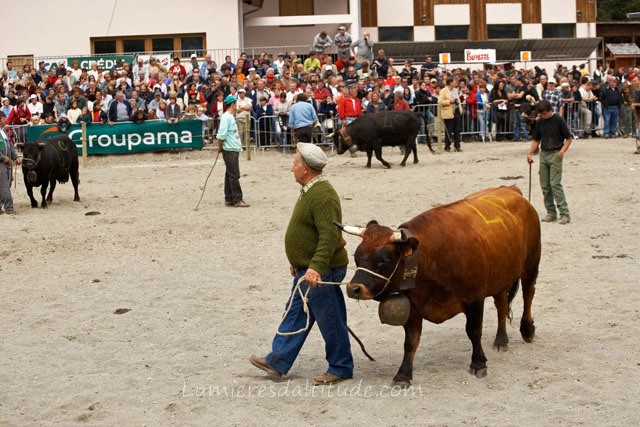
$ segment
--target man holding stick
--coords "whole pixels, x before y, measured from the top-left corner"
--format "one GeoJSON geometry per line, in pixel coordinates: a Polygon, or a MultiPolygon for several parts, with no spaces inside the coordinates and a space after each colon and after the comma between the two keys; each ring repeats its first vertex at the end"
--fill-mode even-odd
{"type": "Polygon", "coordinates": [[[225,206],[237,207],[249,207],[250,205],[244,202],[240,181],[239,156],[242,149],[241,141],[237,125],[235,120],[236,106],[236,98],[229,94],[224,100],[224,104],[227,105],[227,109],[222,116],[220,122],[217,135],[216,136],[218,148],[218,153],[222,153],[226,168],[224,183],[225,206]]]}

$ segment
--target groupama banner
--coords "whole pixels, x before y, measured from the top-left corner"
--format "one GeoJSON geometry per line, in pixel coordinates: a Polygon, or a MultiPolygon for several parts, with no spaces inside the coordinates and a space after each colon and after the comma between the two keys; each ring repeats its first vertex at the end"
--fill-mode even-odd
{"type": "MultiPolygon", "coordinates": [[[[203,148],[202,129],[202,122],[198,120],[184,120],[174,124],[169,124],[163,120],[149,121],[137,124],[129,122],[110,125],[93,123],[86,127],[87,137],[87,155],[96,155],[128,154],[173,149],[182,149],[186,148],[199,149],[203,148]]],[[[46,139],[62,133],[56,125],[40,125],[27,128],[27,140],[32,141],[46,139]]],[[[73,124],[65,132],[76,145],[80,155],[82,151],[82,127],[78,124],[73,124]]]]}

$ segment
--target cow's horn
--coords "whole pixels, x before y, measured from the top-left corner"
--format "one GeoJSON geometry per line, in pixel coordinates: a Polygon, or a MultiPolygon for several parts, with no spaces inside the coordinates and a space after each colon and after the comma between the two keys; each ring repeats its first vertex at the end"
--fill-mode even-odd
{"type": "Polygon", "coordinates": [[[38,147],[45,147],[46,145],[46,143],[41,142],[37,144],[40,146],[38,147]]]}
{"type": "Polygon", "coordinates": [[[362,237],[363,236],[366,229],[366,228],[350,226],[341,224],[336,221],[332,222],[340,229],[345,232],[349,234],[358,236],[362,237]]]}
{"type": "Polygon", "coordinates": [[[22,148],[24,145],[24,143],[20,142],[18,143],[17,144],[16,142],[15,147],[20,148],[22,148]]]}
{"type": "Polygon", "coordinates": [[[326,138],[332,138],[335,134],[335,132],[332,133],[327,135],[326,134],[326,138]]]}
{"type": "Polygon", "coordinates": [[[392,233],[392,234],[389,241],[392,242],[404,242],[407,240],[405,235],[404,234],[401,230],[397,230],[392,233]]]}

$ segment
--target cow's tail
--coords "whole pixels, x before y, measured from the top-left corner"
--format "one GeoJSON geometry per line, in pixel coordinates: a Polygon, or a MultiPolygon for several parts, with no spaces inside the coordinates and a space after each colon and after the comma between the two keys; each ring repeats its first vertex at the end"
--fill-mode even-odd
{"type": "Polygon", "coordinates": [[[431,136],[429,132],[429,124],[426,117],[422,114],[418,113],[422,120],[424,125],[426,141],[428,147],[430,151],[430,152],[435,153],[435,152],[432,147],[432,141],[431,136]]]}
{"type": "Polygon", "coordinates": [[[512,302],[516,295],[518,291],[520,284],[520,278],[518,277],[514,282],[508,292],[508,318],[510,322],[512,321],[513,313],[511,307],[512,302]]]}

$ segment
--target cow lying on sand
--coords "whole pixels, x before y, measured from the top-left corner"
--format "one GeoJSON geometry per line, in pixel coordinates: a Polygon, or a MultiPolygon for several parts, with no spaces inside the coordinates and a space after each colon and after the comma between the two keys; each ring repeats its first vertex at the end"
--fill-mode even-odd
{"type": "MultiPolygon", "coordinates": [[[[384,111],[376,113],[367,114],[355,120],[335,134],[334,143],[337,149],[338,154],[342,154],[348,150],[353,153],[359,150],[367,152],[368,159],[366,167],[370,169],[372,156],[374,152],[376,157],[388,169],[392,166],[382,158],[382,146],[404,146],[404,157],[400,165],[405,166],[408,157],[413,151],[414,163],[418,163],[416,138],[424,119],[421,115],[412,111],[384,111]]],[[[427,143],[430,151],[434,152],[431,146],[431,139],[427,134],[427,143]]],[[[425,124],[425,130],[429,127],[425,124]]]]}
{"type": "Polygon", "coordinates": [[[519,331],[526,342],[533,341],[535,330],[531,310],[541,253],[540,226],[537,212],[516,186],[487,189],[468,196],[463,200],[431,209],[402,224],[396,231],[372,221],[364,228],[338,225],[343,231],[363,237],[355,253],[356,271],[347,288],[348,297],[359,299],[372,299],[384,303],[388,298],[399,294],[408,297],[407,312],[403,325],[405,330],[404,359],[394,379],[396,385],[407,386],[411,383],[414,356],[420,341],[423,318],[435,323],[441,323],[463,312],[466,317],[466,331],[473,347],[470,371],[478,377],[486,376],[486,358],[481,345],[484,299],[492,296],[498,313],[498,327],[494,345],[498,350],[507,350],[508,340],[506,329],[506,320],[520,280],[523,288],[524,308],[519,331]]]}

